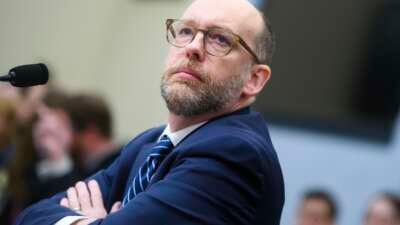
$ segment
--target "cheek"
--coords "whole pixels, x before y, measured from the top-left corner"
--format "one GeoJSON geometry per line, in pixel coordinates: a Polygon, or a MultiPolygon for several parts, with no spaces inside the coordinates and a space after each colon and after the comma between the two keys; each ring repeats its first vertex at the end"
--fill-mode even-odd
{"type": "Polygon", "coordinates": [[[231,77],[237,76],[235,75],[239,73],[242,66],[240,63],[232,63],[232,61],[225,60],[221,60],[215,59],[217,60],[210,60],[209,64],[205,68],[209,73],[219,80],[225,80],[231,77]]]}
{"type": "Polygon", "coordinates": [[[171,65],[177,64],[178,61],[184,59],[185,55],[183,50],[178,48],[172,47],[169,50],[169,51],[166,58],[166,65],[167,67],[171,65]]]}

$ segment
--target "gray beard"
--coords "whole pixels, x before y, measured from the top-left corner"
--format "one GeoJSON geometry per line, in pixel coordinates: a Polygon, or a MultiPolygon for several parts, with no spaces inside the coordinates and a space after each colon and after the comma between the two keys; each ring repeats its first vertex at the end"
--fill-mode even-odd
{"type": "Polygon", "coordinates": [[[233,77],[228,80],[220,81],[213,81],[210,79],[210,75],[204,76],[203,82],[197,81],[173,81],[173,84],[168,80],[168,76],[167,74],[163,76],[161,84],[161,94],[165,101],[169,111],[179,116],[187,117],[191,117],[209,113],[214,113],[220,111],[235,99],[239,98],[240,92],[244,84],[244,80],[242,76],[238,75],[233,77]],[[179,84],[180,88],[177,87],[179,84]]]}

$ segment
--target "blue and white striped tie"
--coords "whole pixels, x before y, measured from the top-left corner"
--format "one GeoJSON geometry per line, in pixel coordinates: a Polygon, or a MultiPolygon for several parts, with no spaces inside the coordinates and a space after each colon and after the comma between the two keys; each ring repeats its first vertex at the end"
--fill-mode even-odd
{"type": "Polygon", "coordinates": [[[128,191],[123,200],[122,205],[124,206],[138,194],[146,189],[148,184],[154,175],[156,170],[162,161],[171,151],[173,147],[173,143],[171,141],[168,136],[164,135],[151,150],[150,154],[147,156],[146,161],[140,168],[138,174],[134,178],[132,183],[128,190],[128,191]]]}

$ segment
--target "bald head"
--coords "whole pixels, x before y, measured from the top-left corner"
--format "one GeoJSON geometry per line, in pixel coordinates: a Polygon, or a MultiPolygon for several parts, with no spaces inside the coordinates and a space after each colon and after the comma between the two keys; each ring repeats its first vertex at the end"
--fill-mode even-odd
{"type": "Polygon", "coordinates": [[[251,48],[255,51],[260,60],[264,64],[270,64],[273,48],[273,40],[272,33],[269,26],[269,22],[264,18],[263,14],[248,1],[246,0],[194,0],[190,6],[186,10],[182,16],[182,19],[195,21],[198,26],[208,27],[219,26],[229,29],[243,38],[245,42],[249,44],[251,48]]]}
{"type": "Polygon", "coordinates": [[[259,48],[259,41],[264,31],[265,24],[262,14],[251,4],[245,0],[195,0],[186,10],[180,20],[169,20],[167,24],[167,39],[171,46],[166,61],[166,67],[161,86],[163,96],[172,115],[183,117],[203,117],[208,119],[221,114],[231,112],[249,105],[254,102],[257,95],[261,92],[271,75],[271,69],[265,62],[265,58],[259,49],[265,51],[265,48],[259,48]]]}
{"type": "Polygon", "coordinates": [[[259,12],[249,1],[245,0],[194,0],[190,6],[185,10],[183,18],[193,13],[198,12],[202,13],[207,12],[207,16],[213,17],[215,19],[232,20],[242,21],[240,22],[245,23],[242,19],[248,20],[252,20],[247,22],[258,23],[255,25],[261,25],[262,21],[262,17],[259,12]]]}

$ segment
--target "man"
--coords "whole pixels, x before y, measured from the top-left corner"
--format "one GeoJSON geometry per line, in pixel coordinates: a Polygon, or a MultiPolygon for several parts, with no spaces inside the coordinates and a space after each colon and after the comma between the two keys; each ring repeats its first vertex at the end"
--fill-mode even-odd
{"type": "Polygon", "coordinates": [[[71,119],[74,132],[73,140],[74,140],[73,148],[77,156],[81,173],[84,174],[84,177],[91,175],[101,169],[105,168],[113,162],[118,155],[121,148],[114,143],[112,137],[112,117],[111,112],[106,102],[101,97],[87,94],[78,94],[70,98],[70,105],[68,108],[68,113],[71,119]]]}
{"type": "Polygon", "coordinates": [[[364,225],[400,225],[400,200],[399,196],[393,193],[387,192],[383,192],[376,196],[369,202],[368,206],[367,211],[364,218],[364,225]]]}
{"type": "Polygon", "coordinates": [[[267,83],[271,73],[269,66],[272,52],[272,35],[261,14],[247,0],[197,0],[190,5],[180,20],[167,20],[167,40],[172,46],[167,57],[165,71],[161,85],[161,92],[169,110],[168,125],[148,130],[139,135],[126,146],[117,160],[107,169],[98,173],[85,182],[79,182],[68,190],[29,208],[21,215],[17,224],[29,225],[34,224],[137,224],[141,225],[160,224],[218,224],[279,225],[284,199],[283,180],[278,159],[274,150],[264,121],[258,113],[251,112],[249,106],[267,83]]]}
{"type": "Polygon", "coordinates": [[[318,190],[312,190],[305,193],[300,207],[298,212],[297,219],[297,225],[334,225],[336,220],[337,214],[337,207],[335,202],[332,196],[328,193],[324,191],[318,190]]]}

